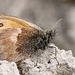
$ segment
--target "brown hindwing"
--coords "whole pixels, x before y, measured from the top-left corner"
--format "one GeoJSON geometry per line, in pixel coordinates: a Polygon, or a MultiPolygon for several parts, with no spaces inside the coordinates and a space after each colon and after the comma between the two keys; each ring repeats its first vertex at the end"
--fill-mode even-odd
{"type": "Polygon", "coordinates": [[[9,61],[13,61],[16,62],[22,59],[26,58],[32,54],[35,53],[34,46],[35,43],[33,42],[36,41],[38,37],[40,37],[42,31],[36,30],[38,29],[33,28],[21,27],[23,28],[19,27],[14,27],[16,28],[13,27],[11,28],[9,28],[4,30],[0,32],[0,57],[3,59],[5,59],[9,61]]]}
{"type": "MultiPolygon", "coordinates": [[[[15,50],[19,52],[19,55],[21,52],[25,59],[26,58],[30,56],[30,55],[35,53],[37,51],[34,49],[35,41],[39,41],[38,40],[37,38],[39,38],[41,34],[39,34],[43,31],[40,31],[34,28],[21,28],[22,32],[23,33],[20,33],[17,37],[18,42],[15,44],[19,47],[15,50]]],[[[36,42],[36,43],[37,43],[38,42],[36,42]]]]}

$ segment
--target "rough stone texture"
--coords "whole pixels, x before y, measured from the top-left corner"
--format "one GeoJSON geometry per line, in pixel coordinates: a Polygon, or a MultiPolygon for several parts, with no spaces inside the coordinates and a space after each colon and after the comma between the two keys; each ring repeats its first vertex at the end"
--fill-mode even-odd
{"type": "MultiPolygon", "coordinates": [[[[18,67],[20,71],[20,74],[23,75],[75,75],[75,59],[72,55],[72,53],[69,49],[69,51],[66,51],[62,49],[63,50],[57,49],[59,48],[55,46],[56,47],[57,53],[57,57],[55,55],[55,48],[48,48],[44,51],[40,51],[39,49],[38,54],[39,54],[38,58],[38,62],[36,67],[36,62],[37,58],[36,54],[29,58],[18,63],[18,67]],[[56,61],[55,56],[57,59],[56,61]]],[[[55,45],[51,44],[53,46],[55,45]]]]}
{"type": "Polygon", "coordinates": [[[56,52],[57,56],[56,57],[55,54],[55,48],[48,48],[45,50],[44,51],[40,50],[38,52],[39,56],[38,57],[38,62],[36,66],[37,55],[36,54],[31,56],[31,57],[25,60],[23,60],[17,63],[17,67],[16,64],[14,62],[0,61],[0,75],[71,75],[75,75],[75,57],[72,56],[72,52],[69,50],[70,51],[66,51],[62,49],[63,50],[57,49],[59,48],[52,44],[50,45],[56,47],[57,53],[56,52]],[[55,56],[57,59],[56,61],[55,56]],[[17,70],[19,69],[19,71],[17,70]],[[18,69],[17,68],[18,66],[18,69]],[[20,71],[20,74],[19,73],[20,71]]]}
{"type": "Polygon", "coordinates": [[[0,75],[20,75],[16,65],[14,62],[10,62],[3,60],[2,62],[0,59],[0,75]]]}

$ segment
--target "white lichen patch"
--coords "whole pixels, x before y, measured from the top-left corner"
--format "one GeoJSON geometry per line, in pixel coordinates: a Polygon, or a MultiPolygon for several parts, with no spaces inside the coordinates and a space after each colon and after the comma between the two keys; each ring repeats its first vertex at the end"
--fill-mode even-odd
{"type": "Polygon", "coordinates": [[[16,65],[14,62],[2,61],[0,59],[0,75],[20,75],[16,65]]]}

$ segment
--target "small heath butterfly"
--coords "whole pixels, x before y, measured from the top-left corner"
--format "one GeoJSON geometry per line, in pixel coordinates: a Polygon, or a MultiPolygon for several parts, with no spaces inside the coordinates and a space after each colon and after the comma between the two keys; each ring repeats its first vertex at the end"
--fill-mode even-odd
{"type": "Polygon", "coordinates": [[[28,22],[19,18],[11,16],[9,16],[1,15],[0,18],[0,55],[1,59],[4,59],[8,61],[12,61],[16,62],[21,60],[27,58],[33,54],[35,54],[36,51],[37,53],[37,49],[39,49],[44,50],[45,48],[48,44],[49,43],[50,43],[52,39],[53,39],[56,34],[56,30],[53,30],[53,29],[49,31],[45,32],[39,27],[36,25],[30,22],[28,22]]]}

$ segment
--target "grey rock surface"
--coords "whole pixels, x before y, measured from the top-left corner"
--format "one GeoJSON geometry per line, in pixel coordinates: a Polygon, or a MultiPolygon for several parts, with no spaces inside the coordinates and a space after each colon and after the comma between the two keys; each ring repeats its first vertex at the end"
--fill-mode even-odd
{"type": "Polygon", "coordinates": [[[75,57],[73,57],[71,50],[67,51],[63,50],[65,49],[60,50],[58,47],[53,44],[50,44],[50,46],[56,47],[54,48],[47,48],[47,49],[43,51],[44,50],[38,50],[38,61],[36,66],[37,54],[36,56],[37,52],[36,54],[31,56],[31,57],[21,61],[17,63],[17,66],[15,62],[9,62],[4,60],[0,60],[0,75],[75,75],[75,57]],[[56,56],[55,54],[56,52],[56,56]]]}
{"type": "Polygon", "coordinates": [[[38,53],[39,53],[37,65],[36,66],[37,55],[36,54],[29,58],[20,62],[19,61],[18,67],[21,75],[75,75],[75,57],[72,56],[72,52],[69,50],[70,51],[66,51],[63,49],[61,50],[57,48],[59,47],[54,46],[56,45],[50,44],[55,47],[56,47],[56,50],[57,52],[55,57],[55,48],[50,48],[52,49],[48,48],[44,51],[40,51],[39,49],[38,53]]]}
{"type": "Polygon", "coordinates": [[[17,68],[16,63],[12,62],[10,62],[3,60],[4,61],[0,60],[0,75],[20,75],[19,72],[19,70],[17,68]]]}

